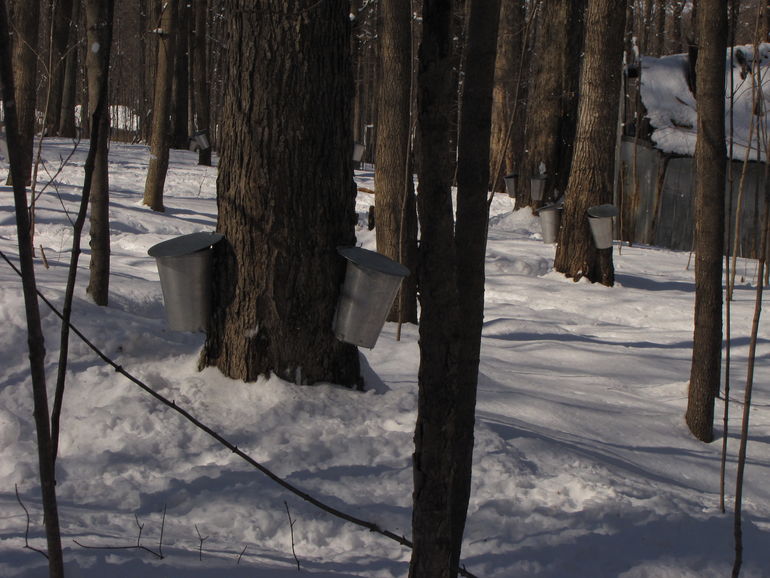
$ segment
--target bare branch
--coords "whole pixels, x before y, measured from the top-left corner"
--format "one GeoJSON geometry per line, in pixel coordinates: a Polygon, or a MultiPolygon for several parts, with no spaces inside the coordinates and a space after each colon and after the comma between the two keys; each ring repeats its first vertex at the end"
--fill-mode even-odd
{"type": "Polygon", "coordinates": [[[293,528],[295,522],[296,521],[292,520],[288,504],[285,500],[284,503],[286,511],[290,526],[291,545],[292,553],[297,565],[298,572],[301,571],[300,562],[296,554],[295,549],[295,544],[293,528]]]}
{"type": "Polygon", "coordinates": [[[30,516],[28,511],[26,507],[23,503],[20,497],[17,484],[15,484],[15,492],[17,500],[19,504],[24,511],[26,516],[26,525],[24,538],[25,542],[24,548],[37,552],[42,555],[48,560],[48,554],[44,551],[34,547],[30,546],[28,541],[30,522],[30,516]]]}

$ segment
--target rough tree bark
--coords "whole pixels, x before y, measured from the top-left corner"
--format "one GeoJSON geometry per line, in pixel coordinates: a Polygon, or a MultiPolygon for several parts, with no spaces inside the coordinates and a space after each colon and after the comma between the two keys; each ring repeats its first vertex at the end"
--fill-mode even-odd
{"type": "Polygon", "coordinates": [[[108,302],[110,263],[109,206],[108,149],[110,120],[108,107],[98,107],[101,93],[108,90],[109,82],[109,62],[111,49],[114,0],[85,0],[88,51],[86,58],[89,98],[89,117],[92,122],[100,122],[97,149],[91,187],[90,242],[91,253],[89,282],[87,292],[97,305],[106,306],[108,302]],[[99,117],[93,116],[98,109],[99,117]]]}
{"type": "Polygon", "coordinates": [[[216,247],[214,307],[200,365],[214,365],[229,377],[250,381],[271,373],[300,385],[326,381],[349,386],[359,383],[358,349],[335,339],[332,326],[336,305],[346,266],[336,247],[355,244],[355,188],[352,170],[351,106],[353,94],[350,48],[349,2],[345,0],[286,0],[269,3],[270,10],[254,10],[252,1],[228,0],[225,4],[226,32],[229,42],[218,184],[218,229],[227,239],[216,247]]]}
{"type": "Polygon", "coordinates": [[[78,60],[78,51],[76,47],[80,30],[81,0],[73,0],[71,15],[69,23],[68,41],[64,65],[64,72],[59,119],[58,133],[60,137],[75,138],[77,134],[75,111],[77,84],[78,60]]]}
{"type": "MultiPolygon", "coordinates": [[[[12,0],[10,4],[10,22],[12,23],[11,46],[12,63],[15,81],[15,98],[18,121],[21,171],[26,183],[30,182],[31,177],[35,126],[37,67],[37,56],[40,1],[12,0]]],[[[7,179],[10,184],[12,177],[10,171],[7,179]]]]}
{"type": "MultiPolygon", "coordinates": [[[[583,39],[582,16],[586,0],[567,2],[559,0],[543,0],[538,17],[538,29],[535,41],[533,67],[528,97],[526,149],[527,153],[524,168],[519,175],[525,179],[540,174],[542,168],[548,176],[544,200],[560,196],[566,188],[569,175],[577,111],[579,70],[583,39]]],[[[529,189],[526,185],[517,199],[517,208],[532,205],[529,189]]]]}
{"type": "MultiPolygon", "coordinates": [[[[191,54],[193,77],[193,104],[194,118],[193,125],[196,130],[209,132],[210,128],[210,98],[206,43],[208,24],[208,0],[199,0],[193,3],[193,25],[191,54]]],[[[198,165],[211,166],[211,147],[205,149],[201,147],[198,152],[198,165]]],[[[209,140],[214,135],[209,134],[209,140]]]]}
{"type": "Polygon", "coordinates": [[[695,298],[693,352],[687,408],[685,418],[691,432],[699,440],[709,442],[713,440],[713,425],[715,398],[719,390],[722,342],[722,274],[725,212],[724,203],[724,189],[726,165],[726,153],[724,119],[725,79],[725,57],[727,42],[727,16],[726,3],[716,0],[699,0],[698,22],[699,48],[696,72],[698,104],[697,137],[695,156],[696,175],[695,204],[695,272],[696,294],[695,298]]]}
{"type": "Polygon", "coordinates": [[[0,0],[0,85],[10,160],[10,171],[13,175],[13,191],[17,228],[19,253],[28,335],[28,342],[33,401],[33,411],[36,429],[39,474],[46,532],[49,578],[63,578],[64,570],[56,492],[55,474],[48,407],[45,365],[45,347],[38,301],[30,231],[30,222],[23,173],[23,153],[19,144],[19,132],[16,112],[17,108],[9,46],[9,29],[5,1],[0,0]]]}
{"type": "Polygon", "coordinates": [[[419,389],[414,461],[413,549],[409,572],[410,577],[453,578],[457,575],[470,488],[475,404],[483,310],[484,260],[488,215],[489,151],[492,95],[499,3],[487,0],[469,0],[464,65],[465,88],[463,92],[458,164],[458,199],[456,228],[452,210],[448,111],[452,108],[454,88],[449,69],[452,63],[450,21],[452,2],[448,0],[425,0],[423,7],[423,30],[418,77],[419,128],[421,138],[418,200],[421,230],[419,283],[421,304],[419,389]]]}
{"type": "Polygon", "coordinates": [[[380,80],[378,90],[378,122],[375,173],[375,203],[377,251],[405,265],[412,273],[402,282],[401,293],[396,299],[388,317],[389,321],[417,322],[416,284],[417,220],[410,153],[412,57],[411,0],[381,0],[379,21],[380,59],[380,80]]]}
{"type": "Polygon", "coordinates": [[[178,9],[178,0],[169,0],[163,3],[157,45],[156,70],[150,145],[150,158],[144,192],[143,203],[155,211],[164,211],[163,194],[169,159],[171,102],[174,71],[178,9]]]}
{"type": "Polygon", "coordinates": [[[520,82],[521,69],[526,69],[529,60],[521,58],[525,51],[526,13],[526,2],[519,0],[509,2],[500,2],[500,21],[499,25],[492,114],[492,132],[490,148],[490,164],[491,180],[495,191],[505,191],[503,177],[517,169],[523,153],[526,119],[526,84],[524,80],[520,82]],[[501,156],[503,161],[499,174],[494,174],[500,164],[501,156]],[[516,116],[512,126],[514,108],[516,116]]]}
{"type": "Polygon", "coordinates": [[[612,260],[612,248],[598,250],[593,241],[586,212],[590,206],[612,202],[616,137],[624,47],[626,0],[588,0],[585,23],[586,33],[583,65],[580,80],[581,93],[573,161],[565,199],[559,240],[553,268],[576,280],[583,278],[609,286],[614,284],[614,270],[612,260]]]}
{"type": "Polygon", "coordinates": [[[57,134],[60,124],[62,98],[66,68],[66,52],[70,35],[73,0],[49,0],[49,12],[52,29],[50,47],[50,61],[49,80],[50,88],[48,101],[46,109],[45,129],[47,135],[57,134]]]}

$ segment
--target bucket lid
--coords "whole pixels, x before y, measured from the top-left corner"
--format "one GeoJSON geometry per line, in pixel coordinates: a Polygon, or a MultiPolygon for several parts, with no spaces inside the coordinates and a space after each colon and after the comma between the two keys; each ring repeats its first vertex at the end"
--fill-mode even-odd
{"type": "Polygon", "coordinates": [[[611,204],[603,204],[601,205],[595,206],[588,208],[587,212],[589,217],[598,218],[607,218],[614,217],[618,215],[618,208],[611,204]]]}
{"type": "Polygon", "coordinates": [[[373,270],[385,274],[395,276],[405,277],[409,275],[409,269],[397,262],[377,252],[364,249],[360,247],[338,247],[337,250],[340,255],[360,267],[373,270]]]}
{"type": "Polygon", "coordinates": [[[558,203],[554,203],[552,204],[546,205],[540,208],[536,211],[534,212],[538,213],[550,211],[558,211],[563,209],[563,205],[562,205],[558,203]]]}
{"type": "Polygon", "coordinates": [[[156,258],[169,257],[177,257],[190,254],[207,249],[224,238],[224,235],[214,232],[198,232],[185,235],[164,241],[153,246],[148,251],[149,255],[156,258]]]}

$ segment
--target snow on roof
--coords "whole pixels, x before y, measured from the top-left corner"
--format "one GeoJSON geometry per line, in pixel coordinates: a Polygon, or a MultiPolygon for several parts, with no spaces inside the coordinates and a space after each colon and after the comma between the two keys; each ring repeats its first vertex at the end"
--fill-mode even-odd
{"type": "MultiPolygon", "coordinates": [[[[652,141],[663,152],[689,156],[694,156],[697,133],[697,116],[696,101],[687,84],[688,61],[686,53],[657,58],[644,56],[641,60],[641,97],[653,130],[652,141]]],[[[757,119],[761,119],[761,135],[767,135],[768,120],[766,115],[760,116],[753,114],[752,84],[761,77],[763,89],[763,102],[759,110],[767,112],[770,99],[770,44],[765,43],[758,46],[758,62],[754,62],[754,46],[736,46],[726,54],[726,87],[730,87],[732,62],[733,110],[733,160],[743,160],[749,152],[750,158],[757,160],[757,119]]],[[[730,91],[726,92],[725,118],[726,142],[729,155],[730,137],[730,91]]],[[[763,143],[761,159],[765,159],[763,143]]]]}

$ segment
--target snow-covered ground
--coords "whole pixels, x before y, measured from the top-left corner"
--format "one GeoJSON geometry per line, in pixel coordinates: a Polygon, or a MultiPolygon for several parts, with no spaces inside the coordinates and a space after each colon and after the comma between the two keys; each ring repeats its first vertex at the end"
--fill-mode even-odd
{"type": "MultiPolygon", "coordinates": [[[[719,473],[723,403],[717,403],[719,441],[708,445],[693,440],[683,422],[690,365],[694,287],[688,254],[643,247],[615,247],[617,286],[611,288],[568,280],[552,270],[554,246],[542,244],[537,220],[525,211],[512,213],[510,199],[501,195],[493,201],[487,264],[486,309],[479,384],[473,487],[462,561],[478,577],[672,577],[725,577],[733,564],[732,509],[741,403],[731,404],[727,475],[727,515],[719,512],[719,473]]],[[[397,342],[395,325],[387,324],[374,350],[360,350],[368,388],[362,394],[333,385],[298,386],[273,378],[250,384],[231,381],[212,369],[196,371],[203,336],[167,330],[156,266],[146,250],[163,239],[215,228],[215,169],[196,166],[197,154],[174,151],[165,190],[166,213],[154,213],[141,203],[149,152],[143,145],[111,145],[112,271],[109,308],[96,307],[86,296],[88,254],[81,257],[73,323],[126,370],[157,389],[287,481],[335,507],[400,535],[410,536],[411,459],[419,358],[416,327],[407,325],[397,342]]],[[[275,484],[104,364],[73,335],[63,416],[57,488],[68,576],[99,577],[285,577],[301,573],[316,576],[405,577],[410,551],[391,540],[325,514],[275,484]],[[162,560],[143,549],[123,549],[139,542],[151,551],[162,550],[162,560]]],[[[43,556],[23,547],[27,520],[14,489],[30,513],[29,543],[44,548],[21,281],[6,263],[0,264],[0,576],[45,576],[43,556]]],[[[745,576],[770,576],[770,380],[767,322],[761,328],[744,503],[745,576]]],[[[82,147],[38,200],[35,245],[43,247],[50,269],[38,260],[38,283],[47,297],[61,305],[71,238],[70,218],[76,212],[86,148],[82,147]]],[[[742,400],[749,329],[754,306],[755,263],[741,261],[732,313],[732,395],[742,400]]],[[[16,235],[11,191],[1,187],[0,250],[16,261],[16,235]]],[[[59,326],[55,315],[42,305],[47,342],[49,387],[55,381],[59,326]]],[[[65,140],[46,140],[43,184],[72,146],[65,140]]],[[[374,236],[364,225],[373,197],[363,191],[358,197],[359,243],[374,249],[374,236]]],[[[373,188],[371,171],[356,174],[361,185],[373,188]]]]}

